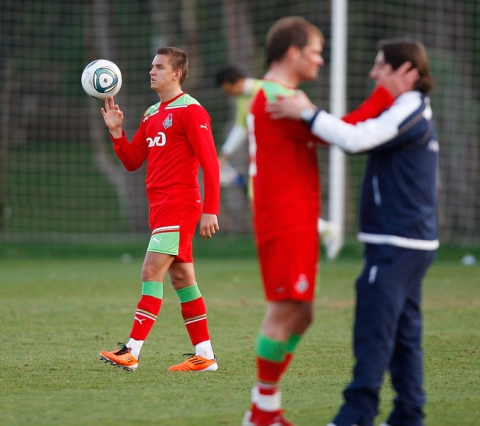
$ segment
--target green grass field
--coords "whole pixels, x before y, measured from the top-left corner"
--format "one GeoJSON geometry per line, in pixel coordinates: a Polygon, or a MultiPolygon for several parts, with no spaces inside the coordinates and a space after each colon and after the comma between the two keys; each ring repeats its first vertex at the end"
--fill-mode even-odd
{"type": "MultiPolygon", "coordinates": [[[[265,309],[256,260],[249,252],[241,256],[229,256],[227,251],[199,256],[196,260],[197,278],[207,303],[212,338],[220,369],[214,373],[174,373],[166,371],[168,367],[183,360],[182,354],[192,351],[180,314],[176,295],[169,285],[165,286],[164,302],[160,316],[142,352],[139,369],[133,374],[103,363],[97,355],[100,350],[113,350],[118,342],[127,340],[140,290],[141,250],[133,250],[131,263],[121,262],[121,253],[87,249],[67,250],[63,248],[27,255],[20,246],[0,249],[0,318],[1,332],[0,415],[4,425],[160,425],[173,426],[240,425],[243,414],[249,405],[250,389],[255,380],[254,353],[257,331],[265,309]]],[[[426,386],[428,397],[426,425],[479,425],[480,418],[480,264],[470,267],[462,266],[456,253],[439,253],[439,259],[429,272],[424,291],[426,386]]],[[[350,347],[354,280],[361,267],[361,260],[356,249],[335,261],[322,263],[314,324],[300,346],[291,368],[283,379],[283,404],[290,419],[300,426],[326,426],[341,402],[341,389],[349,381],[352,362],[350,347]]],[[[387,377],[382,394],[381,412],[376,424],[384,420],[390,408],[392,394],[387,377]]]]}

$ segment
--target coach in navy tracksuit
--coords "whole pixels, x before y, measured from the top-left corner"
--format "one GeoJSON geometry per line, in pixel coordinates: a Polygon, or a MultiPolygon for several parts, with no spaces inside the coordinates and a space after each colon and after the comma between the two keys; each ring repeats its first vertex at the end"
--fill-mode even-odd
{"type": "Polygon", "coordinates": [[[425,397],[423,382],[421,295],[422,280],[433,261],[438,247],[436,211],[437,199],[435,182],[439,147],[436,137],[428,95],[432,87],[427,55],[421,43],[405,40],[388,40],[381,43],[370,77],[378,82],[407,60],[417,69],[420,75],[411,90],[399,96],[391,107],[377,118],[353,125],[347,124],[324,111],[312,111],[313,105],[303,99],[283,103],[283,113],[293,118],[303,117],[310,124],[312,133],[350,153],[366,153],[368,158],[361,191],[359,220],[360,224],[359,240],[365,243],[365,262],[363,270],[356,283],[357,299],[354,330],[354,353],[356,360],[352,381],[344,391],[345,402],[330,426],[371,426],[378,411],[379,392],[386,370],[390,371],[393,387],[397,395],[394,401],[394,408],[384,425],[395,426],[423,426],[425,397]]]}

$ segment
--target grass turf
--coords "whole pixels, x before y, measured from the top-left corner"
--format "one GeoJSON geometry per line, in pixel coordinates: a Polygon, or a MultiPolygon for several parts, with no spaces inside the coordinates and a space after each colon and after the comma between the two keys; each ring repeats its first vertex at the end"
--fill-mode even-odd
{"type": "MultiPolygon", "coordinates": [[[[76,256],[32,256],[28,258],[4,257],[0,262],[1,390],[0,409],[3,423],[13,425],[112,425],[120,422],[129,425],[238,425],[249,404],[250,389],[255,379],[254,350],[258,328],[264,312],[264,305],[256,260],[252,257],[201,257],[196,260],[197,278],[207,303],[212,339],[220,367],[216,373],[176,373],[167,371],[168,367],[182,360],[182,353],[192,351],[180,314],[176,295],[167,282],[161,314],[143,350],[137,372],[129,373],[101,362],[98,357],[99,350],[113,350],[118,342],[127,340],[140,290],[139,278],[142,259],[134,253],[131,263],[118,256],[76,256]]],[[[480,294],[479,265],[464,267],[456,258],[440,253],[439,259],[427,275],[424,292],[426,387],[428,396],[426,425],[477,425],[480,418],[480,294]]],[[[290,419],[301,426],[327,425],[341,402],[341,389],[349,381],[352,362],[350,346],[353,305],[353,282],[361,267],[360,257],[346,254],[336,262],[322,262],[316,306],[316,321],[299,347],[297,355],[283,381],[283,404],[290,419]]],[[[384,420],[391,406],[392,393],[387,378],[382,393],[381,411],[376,424],[384,420]]]]}

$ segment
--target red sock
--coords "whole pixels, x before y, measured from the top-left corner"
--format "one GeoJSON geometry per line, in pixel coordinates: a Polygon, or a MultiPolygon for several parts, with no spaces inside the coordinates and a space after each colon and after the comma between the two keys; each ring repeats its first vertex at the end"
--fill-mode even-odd
{"type": "Polygon", "coordinates": [[[206,311],[206,306],[203,297],[201,296],[193,300],[181,303],[181,312],[192,343],[194,346],[201,342],[210,340],[206,311]]]}
{"type": "Polygon", "coordinates": [[[138,303],[134,321],[130,335],[130,337],[136,340],[146,340],[147,337],[156,320],[161,308],[162,299],[147,295],[143,295],[138,303]]]}
{"type": "Polygon", "coordinates": [[[284,370],[284,362],[276,362],[269,360],[264,359],[257,356],[256,358],[257,368],[257,377],[259,382],[271,384],[277,384],[280,380],[282,374],[284,370]]]}
{"type": "Polygon", "coordinates": [[[281,374],[283,374],[287,369],[293,357],[293,354],[291,353],[287,353],[283,362],[282,363],[282,369],[281,374]]]}

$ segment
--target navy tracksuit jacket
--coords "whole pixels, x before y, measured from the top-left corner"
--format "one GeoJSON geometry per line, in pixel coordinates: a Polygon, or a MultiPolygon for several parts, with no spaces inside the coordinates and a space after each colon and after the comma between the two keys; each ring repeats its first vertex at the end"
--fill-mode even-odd
{"type": "Polygon", "coordinates": [[[425,397],[423,386],[423,366],[421,341],[422,323],[420,308],[422,280],[433,260],[438,246],[436,211],[437,202],[436,179],[439,146],[436,136],[429,98],[418,92],[412,91],[399,96],[391,107],[376,118],[354,125],[348,124],[324,111],[319,111],[310,123],[312,133],[350,153],[367,154],[368,158],[361,189],[358,239],[366,244],[364,269],[356,281],[357,298],[354,331],[354,352],[356,360],[352,381],[344,391],[345,402],[332,422],[337,426],[371,426],[378,411],[378,396],[385,372],[389,370],[395,392],[394,407],[387,420],[388,426],[423,426],[425,397]]]}

